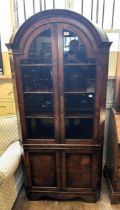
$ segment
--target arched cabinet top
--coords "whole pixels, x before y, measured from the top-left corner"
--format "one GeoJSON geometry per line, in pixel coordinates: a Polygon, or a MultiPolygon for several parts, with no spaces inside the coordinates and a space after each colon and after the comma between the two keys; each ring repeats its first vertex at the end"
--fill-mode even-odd
{"type": "Polygon", "coordinates": [[[109,49],[111,42],[109,42],[108,38],[105,32],[102,30],[98,28],[91,22],[87,19],[81,15],[72,11],[60,9],[50,9],[52,10],[48,10],[40,12],[34,15],[24,22],[18,30],[11,38],[9,44],[7,44],[8,49],[12,49],[14,51],[12,52],[17,52],[21,51],[20,46],[21,42],[26,38],[24,37],[30,37],[30,36],[32,32],[40,27],[49,23],[64,23],[75,26],[76,27],[83,32],[90,41],[94,41],[94,45],[96,49],[109,49]]]}

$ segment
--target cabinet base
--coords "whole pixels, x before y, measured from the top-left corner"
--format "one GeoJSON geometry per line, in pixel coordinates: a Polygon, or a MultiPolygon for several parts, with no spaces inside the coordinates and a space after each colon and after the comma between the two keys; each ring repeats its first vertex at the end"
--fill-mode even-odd
{"type": "Polygon", "coordinates": [[[111,183],[108,172],[106,165],[104,168],[104,176],[107,180],[109,189],[109,196],[111,204],[116,204],[120,202],[120,192],[118,191],[114,191],[114,190],[111,183]]]}
{"type": "Polygon", "coordinates": [[[76,199],[87,202],[92,203],[93,203],[97,202],[100,197],[100,192],[85,192],[87,193],[83,192],[75,193],[69,192],[71,193],[67,192],[43,192],[27,191],[26,193],[29,200],[34,200],[47,199],[68,200],[76,199]]]}

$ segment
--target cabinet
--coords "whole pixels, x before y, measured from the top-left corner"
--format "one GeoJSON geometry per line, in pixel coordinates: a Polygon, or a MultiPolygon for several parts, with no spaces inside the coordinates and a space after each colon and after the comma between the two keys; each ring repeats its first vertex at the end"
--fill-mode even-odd
{"type": "Polygon", "coordinates": [[[120,54],[118,51],[117,53],[117,58],[115,84],[113,102],[113,107],[110,111],[109,123],[108,134],[107,146],[106,159],[106,163],[104,169],[104,174],[108,182],[109,190],[109,195],[111,203],[115,204],[116,203],[120,202],[120,54]]]}
{"type": "Polygon", "coordinates": [[[76,13],[65,10],[48,10],[37,14],[30,18],[23,24],[7,46],[10,52],[11,58],[12,73],[14,82],[18,117],[18,121],[20,125],[20,132],[23,142],[24,154],[23,161],[25,177],[26,192],[29,199],[35,200],[45,196],[46,197],[61,199],[66,199],[79,198],[86,201],[94,202],[99,198],[100,192],[103,141],[105,113],[105,106],[108,60],[109,48],[111,43],[108,40],[106,34],[96,28],[85,18],[76,13]]]}
{"type": "Polygon", "coordinates": [[[120,55],[118,51],[117,67],[116,70],[115,91],[114,89],[114,103],[113,107],[115,107],[110,110],[110,116],[108,134],[107,149],[106,162],[104,170],[105,177],[106,177],[108,181],[110,200],[112,204],[118,203],[120,200],[120,55]]]}
{"type": "Polygon", "coordinates": [[[110,202],[114,204],[119,202],[120,200],[120,114],[113,108],[111,111],[110,116],[109,131],[108,136],[107,153],[106,163],[104,171],[105,177],[107,178],[108,182],[109,189],[110,193],[109,192],[110,198],[110,202]]]}

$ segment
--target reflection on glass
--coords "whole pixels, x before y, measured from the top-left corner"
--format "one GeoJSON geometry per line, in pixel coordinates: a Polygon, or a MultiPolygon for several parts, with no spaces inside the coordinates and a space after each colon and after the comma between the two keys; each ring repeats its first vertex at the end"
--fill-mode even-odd
{"type": "Polygon", "coordinates": [[[33,118],[29,119],[26,119],[26,123],[27,127],[28,138],[35,139],[33,138],[38,139],[50,139],[54,138],[54,120],[51,118],[33,118]]]}
{"type": "Polygon", "coordinates": [[[76,118],[72,118],[70,119],[66,119],[65,122],[65,138],[70,139],[92,139],[93,137],[93,124],[94,120],[92,119],[87,118],[85,119],[76,118]]]}
{"type": "Polygon", "coordinates": [[[24,60],[21,61],[22,65],[24,63],[44,63],[42,64],[46,63],[50,63],[52,62],[52,58],[51,41],[51,30],[47,30],[43,32],[38,35],[33,41],[30,47],[29,51],[29,55],[28,59],[24,60]]]}
{"type": "Polygon", "coordinates": [[[52,94],[29,94],[25,95],[25,100],[24,98],[25,104],[25,109],[26,115],[53,115],[53,98],[52,94]]]}
{"type": "Polygon", "coordinates": [[[95,91],[95,77],[96,71],[95,64],[95,60],[92,59],[87,57],[87,50],[81,40],[79,36],[73,32],[65,30],[63,31],[64,41],[64,91],[93,91],[91,92],[95,91]]]}
{"type": "Polygon", "coordinates": [[[43,66],[37,67],[38,66],[34,67],[36,66],[32,67],[22,67],[22,74],[23,84],[23,88],[25,92],[34,91],[46,91],[51,92],[53,90],[52,75],[52,67],[43,66]]]}
{"type": "Polygon", "coordinates": [[[64,62],[67,63],[74,63],[87,62],[87,56],[85,47],[78,36],[78,35],[73,32],[65,30],[64,30],[63,34],[64,38],[64,62]]]}

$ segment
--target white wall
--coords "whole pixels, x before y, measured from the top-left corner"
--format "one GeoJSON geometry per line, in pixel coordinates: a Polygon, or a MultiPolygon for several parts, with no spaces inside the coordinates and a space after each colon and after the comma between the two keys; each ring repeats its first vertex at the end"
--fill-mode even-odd
{"type": "MultiPolygon", "coordinates": [[[[5,43],[8,43],[11,36],[13,32],[14,26],[13,28],[14,21],[12,4],[13,0],[3,0],[5,1],[0,1],[0,27],[2,46],[2,50],[3,52],[7,52],[7,47],[6,49],[5,43]]],[[[116,66],[117,56],[117,52],[119,47],[120,37],[120,30],[116,30],[116,29],[112,30],[105,30],[107,33],[109,40],[113,42],[110,49],[111,53],[110,52],[109,67],[109,77],[115,77],[116,66]]],[[[55,3],[55,7],[58,8],[65,8],[66,6],[75,11],[79,13],[81,12],[81,0],[56,0],[55,3]]],[[[105,10],[104,19],[105,19],[104,26],[106,28],[110,28],[111,26],[111,18],[112,12],[111,14],[112,8],[113,0],[106,0],[105,6],[105,10]]],[[[89,20],[91,16],[91,4],[92,0],[84,0],[83,9],[83,15],[85,15],[89,20]]],[[[18,8],[19,24],[20,26],[24,21],[24,20],[23,0],[17,0],[18,4],[18,8]]],[[[118,13],[119,7],[120,9],[120,4],[118,4],[119,0],[116,0],[115,13],[114,25],[116,28],[119,27],[120,29],[120,12],[118,13]]],[[[33,13],[33,0],[25,0],[26,12],[26,18],[29,18],[33,13]]],[[[102,0],[100,1],[99,2],[99,8],[98,15],[99,19],[98,24],[101,28],[103,0],[102,0]]],[[[97,0],[93,0],[93,20],[95,23],[96,19],[96,8],[97,0]]],[[[53,0],[46,0],[46,8],[49,9],[53,8],[53,0]]],[[[40,8],[39,0],[35,0],[35,12],[38,12],[40,8]]],[[[42,5],[43,5],[42,9],[44,10],[44,0],[42,0],[42,5]]]]}

